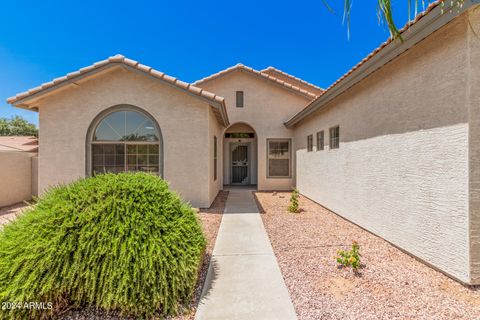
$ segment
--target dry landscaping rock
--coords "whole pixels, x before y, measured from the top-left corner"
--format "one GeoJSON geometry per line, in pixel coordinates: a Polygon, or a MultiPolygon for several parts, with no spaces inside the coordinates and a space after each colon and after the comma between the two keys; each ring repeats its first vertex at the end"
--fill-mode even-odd
{"type": "Polygon", "coordinates": [[[262,217],[266,229],[298,315],[300,319],[480,319],[480,288],[466,287],[422,263],[380,238],[347,221],[316,203],[300,195],[301,213],[288,213],[289,192],[256,192],[257,200],[265,212],[262,217]],[[338,249],[349,249],[353,240],[359,242],[364,266],[357,275],[350,270],[339,268],[334,258],[338,249]]]}

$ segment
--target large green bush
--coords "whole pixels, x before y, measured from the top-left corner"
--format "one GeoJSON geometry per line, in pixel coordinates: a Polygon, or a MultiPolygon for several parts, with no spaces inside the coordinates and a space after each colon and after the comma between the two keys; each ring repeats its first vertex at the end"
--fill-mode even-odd
{"type": "Polygon", "coordinates": [[[201,227],[193,210],[168,188],[167,183],[151,174],[142,173],[108,174],[80,180],[69,185],[53,188],[42,197],[36,205],[0,231],[0,302],[53,302],[53,309],[45,311],[29,309],[0,310],[0,318],[37,318],[50,315],[66,307],[80,307],[93,306],[108,310],[116,310],[126,315],[141,317],[150,317],[156,313],[166,315],[175,314],[181,305],[189,303],[194,287],[205,244],[201,227]]]}

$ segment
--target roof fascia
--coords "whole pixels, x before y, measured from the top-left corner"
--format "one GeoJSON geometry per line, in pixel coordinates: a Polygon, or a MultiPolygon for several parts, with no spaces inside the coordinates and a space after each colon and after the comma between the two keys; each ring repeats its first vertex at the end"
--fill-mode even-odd
{"type": "Polygon", "coordinates": [[[371,58],[336,84],[326,91],[301,111],[296,114],[290,119],[283,124],[287,127],[293,127],[312,113],[322,108],[329,102],[356,84],[424,39],[442,27],[478,2],[474,0],[465,0],[463,7],[459,10],[450,6],[450,2],[447,1],[442,9],[441,5],[436,6],[433,10],[423,17],[404,32],[402,33],[403,41],[399,40],[392,41],[371,58]]]}

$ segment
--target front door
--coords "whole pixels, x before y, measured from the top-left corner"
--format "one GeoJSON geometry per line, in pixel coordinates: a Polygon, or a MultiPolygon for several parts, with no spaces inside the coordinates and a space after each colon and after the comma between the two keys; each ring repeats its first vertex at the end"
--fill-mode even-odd
{"type": "Polygon", "coordinates": [[[249,185],[249,152],[248,144],[235,143],[231,145],[231,184],[240,185],[249,185]]]}

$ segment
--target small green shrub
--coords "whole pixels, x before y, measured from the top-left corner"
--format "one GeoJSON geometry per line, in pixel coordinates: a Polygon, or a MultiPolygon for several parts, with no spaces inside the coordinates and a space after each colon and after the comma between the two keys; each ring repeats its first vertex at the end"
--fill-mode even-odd
{"type": "Polygon", "coordinates": [[[81,308],[88,306],[117,311],[124,315],[149,318],[156,314],[171,315],[177,313],[181,304],[188,304],[194,289],[199,267],[205,247],[205,239],[194,211],[174,193],[170,191],[166,182],[155,176],[145,173],[124,173],[120,174],[106,174],[80,180],[69,185],[53,188],[44,195],[35,206],[0,231],[0,302],[53,302],[53,311],[18,309],[0,311],[0,318],[7,319],[43,318],[66,307],[81,308]]]}
{"type": "Polygon", "coordinates": [[[359,244],[355,241],[353,241],[350,250],[338,250],[337,252],[336,261],[343,267],[350,267],[355,271],[357,271],[360,266],[361,261],[360,248],[359,244]]]}
{"type": "Polygon", "coordinates": [[[292,213],[298,213],[299,211],[299,203],[298,199],[299,197],[299,193],[298,189],[294,188],[292,192],[290,200],[290,204],[288,208],[288,211],[292,213]]]}

